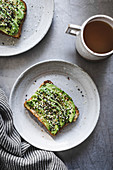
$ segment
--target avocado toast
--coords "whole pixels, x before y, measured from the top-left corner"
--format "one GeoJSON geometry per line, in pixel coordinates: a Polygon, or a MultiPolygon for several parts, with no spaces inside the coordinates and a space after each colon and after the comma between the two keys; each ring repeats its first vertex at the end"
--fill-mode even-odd
{"type": "Polygon", "coordinates": [[[12,37],[19,38],[21,34],[21,31],[24,19],[25,19],[27,9],[26,4],[23,0],[0,0],[0,32],[1,32],[7,35],[12,37]]]}
{"type": "Polygon", "coordinates": [[[24,106],[29,110],[31,114],[37,118],[46,128],[51,135],[54,136],[65,126],[73,122],[78,118],[79,114],[79,112],[72,99],[70,96],[59,88],[54,85],[50,80],[47,80],[43,82],[39,88],[31,98],[26,101],[25,100],[24,106]]]}

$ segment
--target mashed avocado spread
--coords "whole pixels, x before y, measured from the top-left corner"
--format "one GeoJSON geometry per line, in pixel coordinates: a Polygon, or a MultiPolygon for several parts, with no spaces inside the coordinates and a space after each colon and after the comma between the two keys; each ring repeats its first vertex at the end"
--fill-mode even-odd
{"type": "Polygon", "coordinates": [[[26,8],[25,10],[25,5],[23,1],[19,0],[0,0],[0,31],[4,32],[5,34],[12,35],[16,35],[18,33],[19,29],[21,23],[24,18],[25,12],[26,8]]]}
{"type": "Polygon", "coordinates": [[[52,84],[48,83],[45,83],[47,84],[41,86],[38,90],[31,98],[31,99],[27,101],[27,105],[28,105],[30,109],[35,110],[35,112],[40,118],[43,123],[50,132],[54,135],[67,123],[71,123],[73,120],[75,116],[76,111],[75,110],[75,106],[73,101],[71,97],[66,93],[52,84]]]}

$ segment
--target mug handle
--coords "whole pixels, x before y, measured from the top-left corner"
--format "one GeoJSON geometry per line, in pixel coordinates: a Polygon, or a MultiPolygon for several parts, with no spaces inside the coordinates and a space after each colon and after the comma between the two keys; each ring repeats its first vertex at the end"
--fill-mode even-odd
{"type": "Polygon", "coordinates": [[[76,37],[79,33],[81,29],[81,26],[76,25],[72,24],[69,24],[67,29],[66,32],[68,34],[75,35],[76,37]]]}

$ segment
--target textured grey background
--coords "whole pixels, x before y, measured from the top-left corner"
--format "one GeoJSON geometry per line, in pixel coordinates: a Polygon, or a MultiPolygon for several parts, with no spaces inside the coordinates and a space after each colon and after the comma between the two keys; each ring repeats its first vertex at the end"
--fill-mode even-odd
{"type": "Polygon", "coordinates": [[[113,17],[113,0],[55,0],[55,12],[53,22],[51,27],[48,33],[44,39],[37,45],[29,51],[20,55],[15,56],[11,57],[0,57],[0,87],[5,91],[7,96],[9,96],[12,86],[19,74],[27,68],[33,64],[47,59],[63,59],[77,64],[85,70],[92,78],[97,86],[100,94],[101,102],[101,106],[100,117],[97,125],[94,131],[86,141],[81,144],[77,147],[67,151],[61,152],[56,153],[64,162],[67,166],[69,170],[113,170],[113,56],[103,61],[99,62],[90,62],[85,60],[79,56],[76,51],[75,44],[75,37],[68,35],[64,33],[67,27],[68,23],[82,24],[87,18],[93,15],[98,14],[105,14],[113,17]]]}

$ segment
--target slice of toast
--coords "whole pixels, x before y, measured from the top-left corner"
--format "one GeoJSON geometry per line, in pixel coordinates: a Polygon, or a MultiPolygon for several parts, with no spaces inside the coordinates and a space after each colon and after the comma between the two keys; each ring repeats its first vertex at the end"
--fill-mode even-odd
{"type": "Polygon", "coordinates": [[[22,26],[25,19],[27,8],[26,3],[22,0],[0,0],[0,32],[1,32],[7,35],[15,38],[19,38],[21,34],[22,26]]]}
{"type": "Polygon", "coordinates": [[[26,101],[25,101],[24,105],[37,120],[42,123],[51,135],[54,136],[64,127],[71,123],[76,121],[79,115],[79,112],[72,99],[70,96],[59,88],[54,85],[50,80],[47,80],[43,82],[39,88],[31,98],[26,101]]]}

